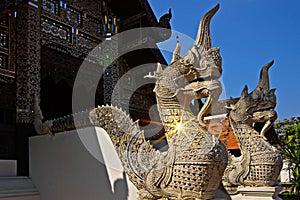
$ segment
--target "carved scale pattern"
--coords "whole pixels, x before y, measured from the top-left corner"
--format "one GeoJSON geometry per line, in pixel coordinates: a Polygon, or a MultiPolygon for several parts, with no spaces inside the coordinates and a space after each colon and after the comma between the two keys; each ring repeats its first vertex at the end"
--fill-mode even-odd
{"type": "MultiPolygon", "coordinates": [[[[157,97],[161,118],[166,131],[166,136],[169,144],[175,145],[176,155],[173,167],[173,173],[169,184],[165,191],[170,199],[178,199],[179,197],[174,194],[180,194],[180,198],[186,198],[197,199],[195,198],[209,199],[213,197],[220,182],[212,180],[220,180],[226,167],[227,159],[227,151],[225,146],[214,136],[205,129],[206,128],[201,127],[193,114],[185,110],[175,97],[167,98],[161,98],[159,95],[168,95],[172,94],[172,87],[162,84],[161,86],[159,81],[156,85],[155,91],[159,93],[157,97]],[[178,132],[174,124],[178,123],[183,123],[182,132],[178,132]],[[169,90],[163,89],[165,87],[171,89],[169,90]]],[[[162,76],[168,77],[169,76],[176,76],[173,69],[169,71],[167,67],[164,71],[162,76]]],[[[167,82],[171,85],[173,78],[167,79],[166,77],[167,82]]]]}
{"type": "MultiPolygon", "coordinates": [[[[243,170],[244,178],[240,184],[247,186],[272,186],[275,184],[282,166],[282,157],[279,151],[272,146],[259,135],[259,133],[249,126],[241,125],[233,125],[233,130],[236,137],[240,146],[241,151],[243,155],[247,155],[245,160],[242,161],[246,163],[243,170]],[[248,162],[248,167],[246,164],[248,162]]],[[[235,124],[234,122],[230,124],[235,124]]]]}
{"type": "Polygon", "coordinates": [[[150,143],[151,142],[145,140],[144,133],[140,129],[137,122],[133,122],[131,118],[124,112],[122,110],[112,106],[103,106],[92,110],[89,115],[90,115],[90,120],[93,125],[99,126],[105,129],[110,137],[113,143],[125,170],[128,175],[130,179],[135,185],[139,189],[144,188],[144,179],[149,171],[159,162],[165,162],[168,155],[155,150],[150,143]]]}

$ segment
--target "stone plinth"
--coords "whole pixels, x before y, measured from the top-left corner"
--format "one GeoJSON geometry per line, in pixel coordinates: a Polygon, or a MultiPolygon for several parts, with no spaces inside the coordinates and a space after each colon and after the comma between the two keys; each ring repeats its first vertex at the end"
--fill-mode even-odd
{"type": "Polygon", "coordinates": [[[0,160],[0,177],[13,177],[17,175],[17,161],[15,160],[0,160]]]}
{"type": "Polygon", "coordinates": [[[135,188],[122,171],[122,167],[115,151],[104,129],[91,127],[78,130],[78,132],[75,130],[56,134],[52,136],[47,135],[30,137],[30,175],[36,187],[40,193],[42,200],[106,200],[127,200],[136,199],[137,190],[135,188]]]}
{"type": "Polygon", "coordinates": [[[238,189],[239,195],[235,195],[231,196],[232,200],[280,200],[282,199],[278,197],[278,193],[280,192],[281,188],[280,186],[277,186],[273,187],[239,187],[238,189]]]}

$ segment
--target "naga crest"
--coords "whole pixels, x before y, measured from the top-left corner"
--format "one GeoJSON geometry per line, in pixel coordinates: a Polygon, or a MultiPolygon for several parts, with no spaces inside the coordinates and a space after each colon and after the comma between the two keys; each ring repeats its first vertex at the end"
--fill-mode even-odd
{"type": "Polygon", "coordinates": [[[254,90],[249,94],[247,84],[242,92],[240,100],[234,105],[229,106],[231,110],[230,113],[230,117],[233,122],[237,123],[245,123],[251,125],[255,125],[255,123],[265,123],[260,131],[260,135],[264,136],[265,134],[273,124],[277,117],[277,113],[274,109],[276,105],[276,100],[275,89],[270,89],[269,77],[268,72],[269,68],[273,65],[274,61],[272,61],[265,65],[262,69],[260,73],[260,79],[258,84],[254,90]]]}
{"type": "Polygon", "coordinates": [[[178,42],[174,51],[172,60],[169,66],[163,71],[159,63],[157,69],[153,76],[150,74],[146,77],[153,77],[157,79],[155,90],[157,97],[170,98],[183,92],[185,98],[196,99],[207,98],[204,105],[199,112],[198,117],[199,123],[204,126],[203,119],[213,101],[218,99],[222,89],[219,79],[222,73],[222,59],[220,53],[220,48],[212,48],[210,33],[210,22],[212,18],[219,9],[219,4],[205,14],[201,20],[198,30],[198,33],[194,45],[184,56],[180,56],[180,45],[178,42]]]}

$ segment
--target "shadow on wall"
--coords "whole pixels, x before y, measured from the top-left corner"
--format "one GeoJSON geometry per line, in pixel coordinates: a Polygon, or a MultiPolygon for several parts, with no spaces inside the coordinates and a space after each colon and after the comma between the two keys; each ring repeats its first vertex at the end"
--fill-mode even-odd
{"type": "Polygon", "coordinates": [[[114,199],[125,200],[129,199],[128,198],[128,186],[126,178],[126,175],[124,171],[123,174],[123,178],[121,179],[117,179],[114,183],[114,190],[113,195],[114,199]]]}

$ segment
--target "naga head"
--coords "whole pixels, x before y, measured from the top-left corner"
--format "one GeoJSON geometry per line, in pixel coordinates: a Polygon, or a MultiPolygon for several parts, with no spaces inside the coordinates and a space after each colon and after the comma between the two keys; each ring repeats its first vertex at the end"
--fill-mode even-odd
{"type": "Polygon", "coordinates": [[[230,119],[233,123],[245,124],[249,124],[251,126],[255,126],[256,123],[262,123],[263,125],[260,131],[260,135],[264,136],[267,131],[273,126],[273,124],[277,117],[277,113],[274,109],[276,105],[276,100],[275,89],[270,89],[269,77],[268,72],[269,68],[273,65],[274,60],[267,64],[261,69],[259,82],[255,89],[249,94],[247,85],[243,90],[240,98],[237,103],[229,107],[230,111],[229,115],[230,119]]]}
{"type": "Polygon", "coordinates": [[[182,90],[191,91],[186,94],[192,94],[191,98],[196,99],[207,98],[204,104],[200,110],[198,115],[198,119],[201,125],[205,126],[203,122],[203,118],[207,113],[213,101],[217,101],[222,91],[222,88],[219,79],[222,73],[222,59],[220,53],[220,48],[212,48],[210,33],[210,22],[212,18],[219,9],[219,4],[206,13],[202,18],[198,29],[198,33],[195,42],[193,46],[184,56],[180,56],[180,44],[178,43],[173,53],[173,57],[170,66],[180,72],[180,76],[185,80],[177,79],[182,83],[177,85],[183,86],[182,90]]]}
{"type": "MultiPolygon", "coordinates": [[[[150,72],[146,77],[155,78],[157,79],[156,85],[154,90],[157,96],[161,98],[171,98],[180,94],[187,100],[206,98],[206,100],[199,112],[198,117],[199,123],[204,127],[203,118],[207,113],[213,101],[218,99],[222,91],[221,84],[219,80],[222,73],[222,59],[220,55],[220,48],[212,48],[210,33],[210,21],[219,8],[219,4],[206,13],[202,18],[198,29],[198,33],[195,42],[193,46],[184,56],[180,56],[180,44],[178,43],[173,53],[173,57],[170,65],[163,70],[162,69],[160,64],[158,64],[157,71],[152,76],[150,72]]],[[[187,108],[184,104],[183,107],[187,108]]]]}
{"type": "Polygon", "coordinates": [[[185,77],[189,81],[194,81],[199,79],[201,81],[206,80],[217,79],[221,76],[222,70],[222,59],[220,55],[220,48],[212,48],[210,33],[210,22],[212,18],[218,10],[220,6],[218,5],[206,13],[201,19],[194,45],[184,56],[180,56],[180,44],[178,43],[173,53],[173,57],[170,66],[179,70],[185,77]]]}

